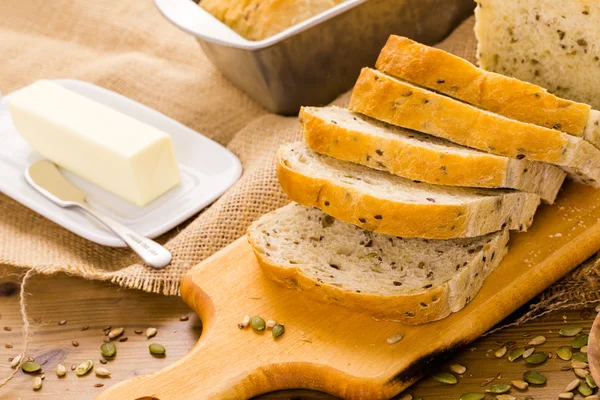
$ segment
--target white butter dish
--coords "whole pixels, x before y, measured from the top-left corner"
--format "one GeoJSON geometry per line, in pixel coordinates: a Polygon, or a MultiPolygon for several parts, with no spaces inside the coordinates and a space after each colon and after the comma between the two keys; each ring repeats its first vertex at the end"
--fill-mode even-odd
{"type": "MultiPolygon", "coordinates": [[[[87,193],[90,207],[97,209],[146,237],[155,238],[178,225],[214,201],[236,182],[242,171],[240,162],[234,154],[217,143],[150,108],[114,92],[85,82],[73,80],[56,80],[55,82],[70,90],[117,110],[163,131],[171,136],[182,177],[179,185],[145,207],[136,206],[67,171],[62,171],[72,182],[87,193]]],[[[31,188],[25,181],[24,172],[26,167],[42,158],[20,136],[14,127],[6,104],[12,94],[0,99],[0,191],[38,213],[78,235],[101,245],[123,247],[124,243],[101,225],[83,213],[58,207],[31,188]]]]}

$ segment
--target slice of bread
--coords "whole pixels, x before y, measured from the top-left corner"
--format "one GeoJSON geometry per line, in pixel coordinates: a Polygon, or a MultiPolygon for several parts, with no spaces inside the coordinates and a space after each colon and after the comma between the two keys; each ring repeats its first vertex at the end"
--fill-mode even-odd
{"type": "Polygon", "coordinates": [[[383,123],[342,108],[334,107],[303,107],[299,116],[303,129],[304,138],[309,147],[315,151],[335,158],[360,164],[407,178],[433,184],[453,186],[495,188],[510,188],[538,194],[547,203],[553,203],[565,177],[565,173],[558,167],[545,163],[502,157],[460,146],[443,139],[383,123]]]}
{"type": "Polygon", "coordinates": [[[600,150],[581,138],[558,131],[531,124],[513,120],[405,82],[368,68],[364,68],[353,90],[349,108],[354,111],[385,122],[437,136],[459,144],[502,156],[548,162],[560,166],[575,180],[600,187],[600,150]]]}
{"type": "Polygon", "coordinates": [[[443,186],[420,183],[363,166],[318,154],[301,142],[282,146],[278,153],[278,175],[281,186],[291,200],[304,205],[316,207],[330,215],[368,230],[397,236],[442,239],[480,236],[506,228],[524,231],[529,227],[540,200],[539,196],[529,193],[500,189],[478,189],[443,186]]]}
{"type": "Polygon", "coordinates": [[[248,237],[266,277],[286,287],[298,289],[314,298],[367,312],[375,318],[400,321],[412,325],[438,320],[460,310],[477,294],[486,278],[498,265],[506,253],[509,235],[506,230],[470,239],[432,240],[399,237],[369,232],[333,218],[316,209],[292,203],[261,218],[249,227],[248,237]]]}
{"type": "Polygon", "coordinates": [[[475,33],[478,40],[477,58],[480,66],[484,69],[511,76],[546,87],[549,91],[561,97],[589,104],[596,109],[600,108],[600,18],[600,3],[596,0],[557,1],[553,0],[477,0],[475,33]]]}
{"type": "MultiPolygon", "coordinates": [[[[589,105],[559,98],[539,86],[478,68],[466,60],[442,50],[424,45],[404,37],[391,35],[381,52],[376,64],[377,69],[387,74],[439,92],[487,110],[521,121],[559,130],[577,136],[583,136],[591,109],[589,105]]],[[[600,143],[593,143],[596,147],[600,143]]]]}

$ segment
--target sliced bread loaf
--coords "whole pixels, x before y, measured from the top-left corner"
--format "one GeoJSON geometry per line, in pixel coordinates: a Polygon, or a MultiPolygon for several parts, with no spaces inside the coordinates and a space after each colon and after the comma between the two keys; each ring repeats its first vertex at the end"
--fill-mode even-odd
{"type": "Polygon", "coordinates": [[[316,209],[292,203],[261,218],[249,227],[248,237],[264,273],[269,278],[289,288],[296,288],[316,298],[367,312],[375,318],[395,320],[414,325],[438,320],[460,310],[477,294],[486,278],[498,265],[506,253],[509,235],[506,230],[484,236],[469,239],[431,240],[399,237],[369,232],[333,218],[316,209]]]}
{"type": "Polygon", "coordinates": [[[303,142],[282,146],[278,153],[278,173],[280,184],[291,200],[304,205],[316,207],[330,215],[368,230],[405,237],[415,237],[441,239],[478,236],[506,228],[524,231],[529,227],[540,200],[539,196],[529,193],[500,189],[478,189],[443,186],[420,183],[371,168],[321,155],[311,150],[303,142]]]}
{"type": "Polygon", "coordinates": [[[303,107],[299,116],[303,129],[304,139],[311,149],[335,158],[360,164],[414,180],[440,185],[493,188],[510,188],[538,194],[545,202],[552,203],[562,184],[565,174],[560,168],[546,163],[528,161],[498,156],[464,147],[439,138],[399,127],[392,126],[342,108],[334,107],[303,107]]]}
{"type": "Polygon", "coordinates": [[[376,68],[387,74],[445,94],[490,111],[521,121],[563,131],[576,136],[583,136],[591,108],[589,105],[562,99],[548,92],[543,88],[533,84],[481,69],[464,59],[439,49],[427,46],[404,37],[391,35],[381,52],[376,64],[376,68]]]}
{"type": "Polygon", "coordinates": [[[543,127],[510,119],[402,81],[366,67],[361,73],[353,91],[349,106],[351,110],[385,122],[437,136],[459,144],[502,156],[548,162],[557,165],[564,169],[573,179],[600,187],[600,150],[581,138],[543,127]]]}

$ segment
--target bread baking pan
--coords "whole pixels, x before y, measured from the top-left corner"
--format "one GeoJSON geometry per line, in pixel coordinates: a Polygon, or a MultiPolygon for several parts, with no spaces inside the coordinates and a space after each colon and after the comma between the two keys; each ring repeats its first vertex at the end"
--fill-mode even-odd
{"type": "Polygon", "coordinates": [[[432,44],[441,40],[460,22],[473,12],[474,0],[349,0],[266,39],[255,41],[247,40],[222,23],[191,0],[153,0],[161,13],[177,27],[196,37],[205,53],[229,80],[270,111],[287,115],[296,114],[302,105],[320,105],[328,103],[341,93],[351,87],[357,77],[361,67],[375,64],[378,53],[391,33],[409,37],[426,44],[432,44]]]}

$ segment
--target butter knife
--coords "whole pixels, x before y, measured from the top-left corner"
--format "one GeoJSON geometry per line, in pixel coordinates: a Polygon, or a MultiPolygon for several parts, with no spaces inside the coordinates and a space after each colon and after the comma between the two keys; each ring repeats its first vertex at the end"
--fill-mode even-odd
{"type": "Polygon", "coordinates": [[[41,160],[29,166],[25,172],[26,181],[34,188],[51,201],[62,208],[70,208],[77,207],[84,210],[115,233],[119,237],[152,268],[163,268],[169,264],[172,257],[169,251],[156,242],[141,235],[100,212],[89,207],[86,201],[87,194],[67,180],[54,163],[48,160],[41,160]]]}

